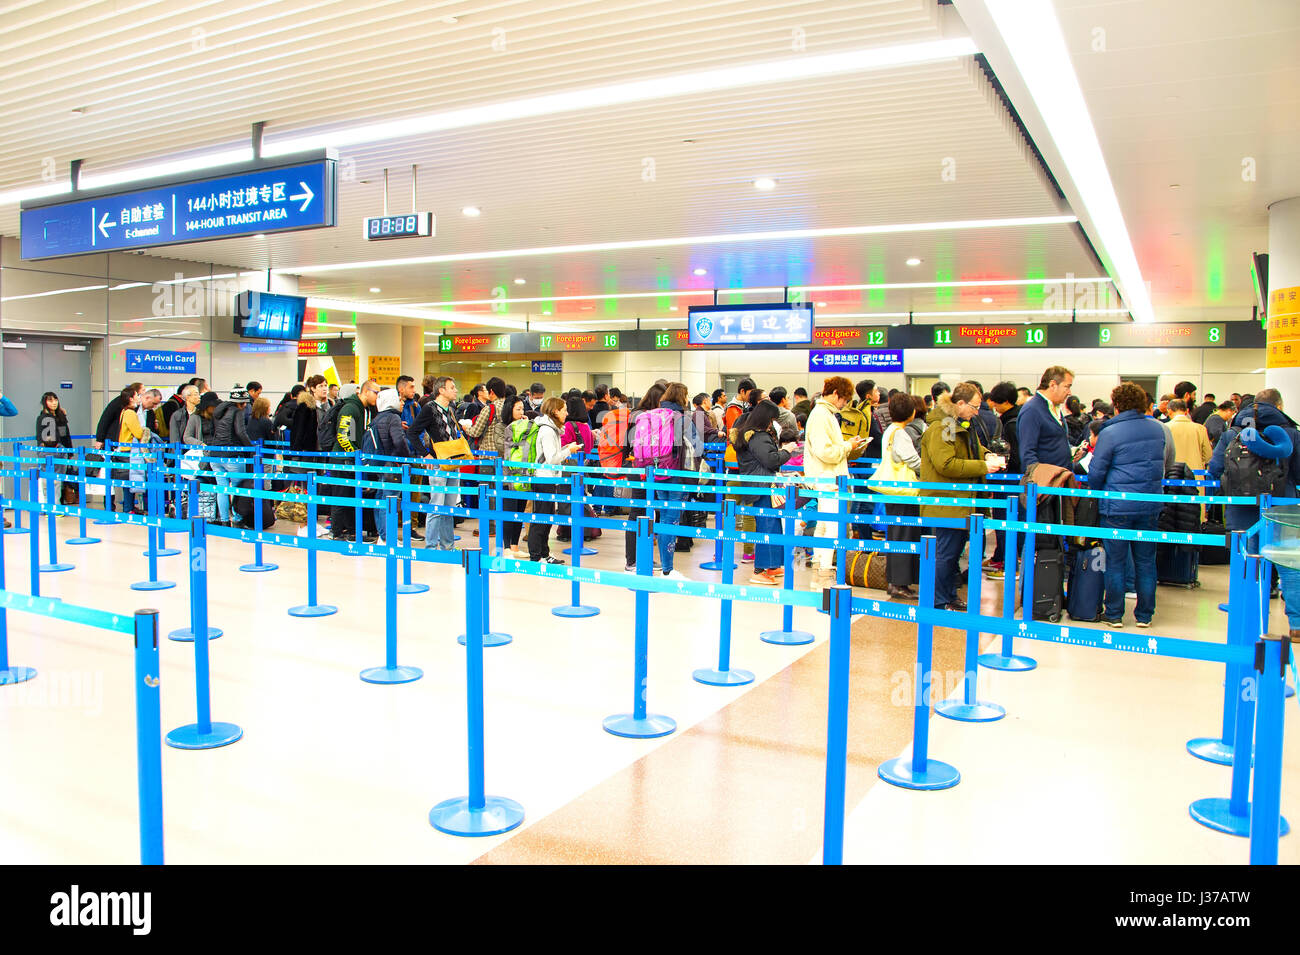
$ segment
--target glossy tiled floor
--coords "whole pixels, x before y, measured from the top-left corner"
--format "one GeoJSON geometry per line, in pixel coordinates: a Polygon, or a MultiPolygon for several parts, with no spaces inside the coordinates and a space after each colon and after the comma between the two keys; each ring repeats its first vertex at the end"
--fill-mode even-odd
{"type": "MultiPolygon", "coordinates": [[[[383,568],[380,560],[322,556],[320,597],[343,608],[336,616],[305,621],[284,612],[305,597],[304,555],[272,549],[276,573],[240,574],[249,546],[212,541],[210,619],[228,635],[212,643],[213,718],[240,723],[246,736],[233,746],[205,752],[163,751],[168,862],[806,862],[819,854],[825,735],[826,618],[798,610],[795,624],[819,637],[808,647],[775,647],[756,637],[779,623],[778,609],[735,605],[734,662],[757,673],[755,685],[724,689],[697,684],[689,673],[715,661],[719,608],[709,600],[652,596],[649,706],[678,720],[679,732],[660,740],[630,741],[604,733],[600,720],[632,703],[632,594],[606,587],[583,594],[602,615],[569,622],[548,612],[568,600],[568,585],[508,575],[493,576],[493,627],[515,635],[514,644],[486,651],[488,791],[520,800],[528,814],[524,827],[504,836],[470,841],[437,833],[426,820],[433,803],[466,792],[464,650],[454,641],[464,622],[462,579],[455,568],[415,567],[431,592],[399,597],[400,662],[425,668],[423,680],[394,687],[361,683],[357,671],[383,662],[383,568]]],[[[959,765],[964,782],[950,793],[908,794],[876,782],[875,766],[909,745],[913,633],[903,624],[861,619],[854,626],[854,693],[850,739],[848,860],[853,861],[1245,861],[1245,842],[1207,832],[1185,817],[1190,798],[1226,793],[1228,771],[1187,757],[1182,742],[1217,728],[1221,673],[1210,666],[1036,643],[1039,670],[1011,676],[981,671],[982,695],[1007,705],[1008,719],[979,727],[934,720],[932,753],[959,765]]],[[[112,635],[9,612],[10,660],[41,670],[32,683],[0,688],[0,858],[13,862],[126,863],[136,859],[134,721],[129,647],[112,635]]],[[[164,558],[162,575],[182,586],[146,595],[126,588],[146,575],[139,528],[101,527],[102,545],[60,548],[77,570],[41,576],[44,594],[120,612],[156,605],[165,631],[188,625],[183,557],[164,558]]],[[[1206,567],[1200,592],[1161,590],[1155,631],[1222,640],[1223,570],[1206,567]]],[[[193,721],[192,645],[165,641],[163,648],[163,728],[193,721]]],[[[962,669],[960,634],[937,633],[935,669],[956,675],[962,669]]],[[[5,566],[12,589],[27,587],[27,540],[10,537],[5,566]]],[[[606,536],[591,566],[622,567],[621,539],[606,536]]],[[[1296,765],[1287,763],[1283,808],[1298,819],[1296,765]]],[[[680,565],[693,577],[718,579],[693,567],[712,556],[699,545],[680,565]]],[[[1286,837],[1282,858],[1295,861],[1294,837],[1286,837]]]]}

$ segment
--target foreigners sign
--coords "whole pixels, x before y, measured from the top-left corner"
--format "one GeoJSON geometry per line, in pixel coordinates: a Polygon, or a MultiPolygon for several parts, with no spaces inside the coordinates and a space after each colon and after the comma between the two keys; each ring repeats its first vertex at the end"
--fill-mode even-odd
{"type": "Polygon", "coordinates": [[[197,179],[159,181],[143,184],[131,191],[98,190],[78,192],[73,200],[34,200],[21,204],[21,258],[33,259],[185,243],[214,239],[335,226],[336,188],[334,159],[322,158],[307,162],[290,160],[260,161],[244,165],[223,175],[197,179]]]}
{"type": "Polygon", "coordinates": [[[173,351],[126,349],[125,354],[125,373],[184,375],[197,375],[197,351],[173,351]]]}
{"type": "Polygon", "coordinates": [[[814,350],[809,352],[809,372],[847,371],[899,371],[904,371],[903,350],[863,351],[827,350],[814,350]]]}

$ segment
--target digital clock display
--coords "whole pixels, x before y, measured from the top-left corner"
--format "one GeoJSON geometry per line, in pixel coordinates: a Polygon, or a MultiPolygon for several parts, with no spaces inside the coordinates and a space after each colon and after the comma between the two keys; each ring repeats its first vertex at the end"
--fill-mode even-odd
{"type": "Polygon", "coordinates": [[[371,217],[364,220],[363,236],[368,240],[378,240],[416,236],[433,236],[433,214],[429,212],[413,212],[399,215],[371,217]]]}

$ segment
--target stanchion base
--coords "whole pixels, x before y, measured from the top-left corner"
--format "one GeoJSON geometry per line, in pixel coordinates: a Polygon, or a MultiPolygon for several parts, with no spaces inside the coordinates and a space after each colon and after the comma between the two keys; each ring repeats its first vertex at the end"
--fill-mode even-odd
{"type": "Polygon", "coordinates": [[[1290,684],[1284,684],[1284,698],[1291,698],[1295,696],[1295,690],[1290,684]]]}
{"type": "Polygon", "coordinates": [[[129,585],[130,589],[140,591],[151,591],[169,589],[176,586],[175,582],[160,580],[155,581],[145,581],[133,583],[129,585]]]}
{"type": "Polygon", "coordinates": [[[1037,662],[1029,657],[1020,655],[984,654],[977,657],[978,665],[991,669],[1005,671],[1028,671],[1036,668],[1037,662]]]}
{"type": "Polygon", "coordinates": [[[774,631],[760,632],[760,640],[771,644],[792,646],[812,643],[815,639],[814,635],[808,632],[795,630],[787,631],[774,631]]]}
{"type": "MultiPolygon", "coordinates": [[[[589,547],[583,546],[579,552],[581,556],[589,556],[598,555],[598,551],[589,547]]],[[[562,553],[571,555],[575,553],[573,546],[562,549],[562,553]]]]}
{"type": "MultiPolygon", "coordinates": [[[[1231,800],[1224,797],[1209,797],[1194,801],[1189,807],[1189,813],[1192,819],[1206,827],[1222,833],[1244,837],[1248,837],[1250,833],[1250,804],[1247,802],[1246,813],[1242,815],[1236,815],[1231,812],[1231,800]]],[[[1289,834],[1290,826],[1284,816],[1279,818],[1279,837],[1289,834]]]]}
{"type": "MultiPolygon", "coordinates": [[[[194,636],[192,629],[188,628],[181,628],[168,633],[168,639],[178,642],[193,642],[194,636]]],[[[223,631],[219,628],[208,626],[208,639],[211,640],[219,638],[223,635],[223,631]]]]}
{"type": "Polygon", "coordinates": [[[338,607],[331,605],[300,605],[289,608],[287,611],[289,615],[297,617],[321,617],[331,615],[338,612],[338,607]]]}
{"type": "Polygon", "coordinates": [[[581,618],[590,617],[600,614],[599,608],[587,605],[564,605],[552,609],[551,612],[555,616],[567,618],[581,618]]]}
{"type": "Polygon", "coordinates": [[[436,830],[453,835],[472,837],[492,836],[512,830],[521,824],[525,815],[523,807],[515,801],[508,798],[488,795],[482,808],[471,808],[468,797],[448,799],[436,805],[429,813],[429,821],[436,830]]]}
{"type": "Polygon", "coordinates": [[[34,678],[37,674],[37,670],[33,668],[24,666],[11,666],[4,669],[0,669],[0,686],[25,682],[34,678]]]}
{"type": "Polygon", "coordinates": [[[1233,759],[1234,747],[1219,739],[1203,738],[1195,738],[1188,742],[1186,748],[1190,754],[1202,760],[1221,765],[1231,765],[1233,759]]]}
{"type": "Polygon", "coordinates": [[[165,738],[166,744],[176,749],[195,750],[216,748],[230,744],[239,740],[243,734],[243,729],[234,723],[212,722],[208,733],[200,733],[198,724],[188,724],[170,731],[165,738]]]}
{"type": "Polygon", "coordinates": [[[255,564],[252,563],[239,566],[241,572],[253,573],[268,572],[277,570],[280,565],[272,563],[263,563],[255,564]]]}
{"type": "Polygon", "coordinates": [[[637,719],[631,714],[619,714],[606,717],[602,723],[604,730],[613,735],[628,738],[654,738],[668,735],[675,731],[677,724],[672,718],[662,715],[650,714],[643,719],[637,719]]]}
{"type": "Polygon", "coordinates": [[[101,542],[101,538],[85,537],[74,537],[66,540],[64,544],[73,545],[86,545],[95,544],[101,542]]]}
{"type": "Polygon", "coordinates": [[[960,773],[952,765],[929,758],[925,772],[917,772],[913,767],[911,758],[898,757],[881,764],[878,770],[878,777],[888,783],[906,789],[931,791],[951,788],[960,782],[960,773]]]}
{"type": "Polygon", "coordinates": [[[401,666],[394,667],[380,666],[366,669],[360,672],[360,679],[365,682],[379,684],[395,684],[408,683],[420,679],[423,675],[423,671],[419,667],[401,666]]]}
{"type": "Polygon", "coordinates": [[[940,715],[952,720],[966,722],[990,722],[1002,719],[1006,714],[1005,708],[997,704],[980,701],[970,704],[954,700],[946,700],[935,703],[934,710],[940,715]]]}
{"type": "Polygon", "coordinates": [[[733,564],[728,568],[722,562],[708,561],[698,565],[700,570],[711,571],[721,571],[725,569],[729,569],[733,570],[737,569],[737,565],[733,564]]]}
{"type": "Polygon", "coordinates": [[[413,582],[408,584],[404,583],[399,583],[396,588],[396,593],[401,594],[413,594],[427,592],[431,588],[426,584],[413,582]]]}
{"type": "MultiPolygon", "coordinates": [[[[118,520],[100,518],[91,520],[92,525],[103,526],[114,525],[120,523],[118,520]]],[[[24,528],[20,531],[16,528],[14,532],[19,532],[26,533],[28,529],[24,528]]]]}
{"type": "Polygon", "coordinates": [[[748,684],[754,681],[755,675],[749,671],[735,668],[725,671],[708,668],[702,668],[694,671],[692,675],[694,680],[700,683],[713,686],[738,686],[748,684]]]}
{"type": "Polygon", "coordinates": [[[68,563],[61,563],[43,564],[39,565],[39,571],[42,573],[51,573],[69,571],[74,569],[75,565],[68,563]]]}
{"type": "MultiPolygon", "coordinates": [[[[486,648],[507,645],[513,641],[513,637],[509,634],[498,632],[484,633],[482,645],[486,648]]],[[[467,644],[465,633],[457,636],[457,642],[463,646],[467,644]]]]}
{"type": "Polygon", "coordinates": [[[160,549],[151,555],[149,551],[142,552],[142,556],[149,557],[149,556],[160,557],[175,556],[181,554],[181,550],[169,547],[160,549]]]}

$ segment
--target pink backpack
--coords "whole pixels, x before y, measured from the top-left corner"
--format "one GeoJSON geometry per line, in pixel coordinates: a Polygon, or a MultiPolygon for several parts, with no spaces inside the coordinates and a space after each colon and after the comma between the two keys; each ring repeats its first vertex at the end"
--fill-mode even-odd
{"type": "Polygon", "coordinates": [[[675,448],[674,437],[674,420],[675,412],[666,408],[654,408],[642,412],[636,416],[632,442],[634,467],[651,467],[662,468],[669,465],[675,448]]]}

